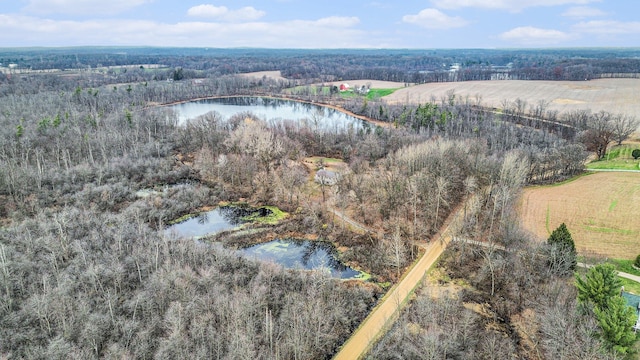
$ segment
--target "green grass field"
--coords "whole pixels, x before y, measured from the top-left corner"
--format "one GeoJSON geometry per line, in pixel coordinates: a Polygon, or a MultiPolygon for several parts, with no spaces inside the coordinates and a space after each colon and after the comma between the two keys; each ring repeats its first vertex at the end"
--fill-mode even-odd
{"type": "MultiPolygon", "coordinates": [[[[634,275],[640,276],[640,270],[639,270],[633,266],[634,260],[615,259],[611,259],[607,261],[614,265],[618,271],[623,272],[634,275]]],[[[626,291],[640,296],[640,283],[634,281],[629,279],[619,277],[626,291]]]]}
{"type": "Polygon", "coordinates": [[[624,272],[627,273],[634,275],[640,276],[640,270],[636,269],[633,265],[634,260],[616,259],[612,259],[608,260],[608,262],[614,265],[618,271],[624,272]]]}
{"type": "Polygon", "coordinates": [[[640,283],[624,278],[619,277],[620,280],[625,289],[625,291],[629,292],[633,294],[640,295],[640,283]]]}
{"type": "Polygon", "coordinates": [[[370,90],[367,94],[367,99],[375,99],[390,95],[398,89],[370,89],[370,90]]]}
{"type": "Polygon", "coordinates": [[[585,166],[588,169],[607,169],[630,170],[640,170],[640,159],[636,160],[632,158],[632,151],[637,148],[636,146],[622,145],[612,147],[607,154],[604,159],[591,162],[585,166]]]}
{"type": "MultiPolygon", "coordinates": [[[[292,88],[285,90],[285,92],[293,95],[300,94],[326,95],[330,95],[331,91],[331,87],[327,86],[313,86],[303,85],[292,88]]],[[[389,95],[399,89],[379,89],[373,88],[363,97],[365,97],[369,100],[377,99],[389,95]]],[[[339,91],[338,95],[343,98],[351,98],[364,96],[356,92],[352,90],[340,92],[339,91]]]]}
{"type": "MultiPolygon", "coordinates": [[[[370,89],[366,95],[366,99],[371,100],[378,99],[385,96],[390,95],[398,89],[370,89]]],[[[349,90],[349,91],[340,92],[340,96],[344,98],[350,98],[364,96],[354,91],[349,90]]]]}

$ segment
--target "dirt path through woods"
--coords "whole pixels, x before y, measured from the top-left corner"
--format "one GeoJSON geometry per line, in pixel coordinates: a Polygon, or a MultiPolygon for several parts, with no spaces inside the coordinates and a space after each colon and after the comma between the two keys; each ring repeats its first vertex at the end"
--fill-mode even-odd
{"type": "Polygon", "coordinates": [[[439,231],[432,239],[421,258],[405,273],[399,283],[392,287],[385,296],[347,341],[335,356],[333,360],[353,360],[362,358],[370,348],[392,325],[402,308],[407,302],[408,298],[424,278],[426,273],[444,251],[453,234],[461,212],[461,206],[458,206],[447,219],[439,231]]]}

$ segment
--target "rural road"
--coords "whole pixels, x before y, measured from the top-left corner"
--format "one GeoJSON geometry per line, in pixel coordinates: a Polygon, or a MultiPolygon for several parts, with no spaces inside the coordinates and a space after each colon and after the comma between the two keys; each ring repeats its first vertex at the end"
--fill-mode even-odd
{"type": "MultiPolygon", "coordinates": [[[[640,276],[638,276],[631,274],[623,272],[617,271],[617,275],[620,277],[624,278],[640,283],[640,276]]],[[[585,268],[590,268],[594,266],[592,265],[582,263],[578,262],[580,263],[577,263],[577,266],[585,268]]]]}
{"type": "Polygon", "coordinates": [[[460,212],[460,205],[450,215],[437,234],[433,237],[422,256],[397,284],[391,288],[385,296],[347,341],[335,356],[333,360],[354,360],[363,357],[377,339],[382,336],[395,320],[400,310],[406,303],[409,296],[420,283],[429,268],[433,265],[443,252],[452,237],[451,227],[456,225],[460,212]]]}

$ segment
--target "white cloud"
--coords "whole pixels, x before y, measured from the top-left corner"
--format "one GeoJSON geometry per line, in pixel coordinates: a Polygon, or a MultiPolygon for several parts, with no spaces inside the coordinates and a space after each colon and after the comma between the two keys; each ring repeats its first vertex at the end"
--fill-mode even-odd
{"type": "Polygon", "coordinates": [[[462,18],[449,16],[436,9],[425,9],[414,15],[404,15],[401,21],[430,29],[445,29],[456,28],[465,26],[469,23],[462,18]]]}
{"type": "Polygon", "coordinates": [[[219,17],[225,14],[229,11],[227,7],[223,6],[216,7],[216,6],[208,4],[201,4],[188,9],[187,13],[189,16],[202,17],[210,17],[212,18],[219,17]]]}
{"type": "Polygon", "coordinates": [[[359,22],[358,18],[346,17],[332,17],[313,20],[297,20],[271,23],[263,22],[236,23],[195,21],[172,23],[123,19],[113,20],[62,21],[25,16],[0,14],[0,43],[4,46],[70,46],[93,45],[99,46],[126,45],[216,47],[310,48],[366,48],[381,47],[376,43],[371,43],[366,33],[353,27],[359,22]]]}
{"type": "Polygon", "coordinates": [[[560,31],[551,29],[544,29],[528,26],[523,27],[518,27],[503,33],[500,36],[501,39],[521,45],[529,46],[532,45],[554,45],[565,42],[574,38],[574,35],[560,31]]]}
{"type": "Polygon", "coordinates": [[[203,17],[227,21],[253,21],[262,17],[266,14],[264,11],[258,10],[250,6],[241,8],[236,10],[230,10],[224,6],[216,6],[209,4],[200,4],[202,5],[195,6],[188,9],[187,14],[194,17],[203,17]]]}
{"type": "Polygon", "coordinates": [[[103,0],[29,0],[23,10],[29,13],[42,14],[62,14],[79,15],[83,14],[102,15],[110,15],[119,13],[142,5],[147,3],[151,3],[154,0],[111,0],[107,2],[103,0]]]}
{"type": "Polygon", "coordinates": [[[599,35],[630,34],[640,34],[640,22],[624,22],[608,20],[599,20],[593,21],[581,22],[573,26],[573,30],[584,33],[599,35]]]}
{"type": "Polygon", "coordinates": [[[577,7],[572,7],[567,10],[561,15],[567,17],[580,18],[593,17],[599,17],[608,15],[609,14],[597,8],[585,6],[575,6],[577,7]]]}
{"type": "Polygon", "coordinates": [[[360,22],[359,18],[355,17],[346,17],[333,16],[329,17],[323,18],[315,21],[315,24],[319,26],[334,27],[352,27],[356,25],[360,22]]]}
{"type": "Polygon", "coordinates": [[[437,7],[443,9],[455,9],[472,7],[476,8],[497,9],[501,9],[513,11],[519,11],[525,8],[532,7],[549,6],[570,5],[568,4],[582,5],[600,1],[601,0],[432,0],[432,3],[437,7]]]}

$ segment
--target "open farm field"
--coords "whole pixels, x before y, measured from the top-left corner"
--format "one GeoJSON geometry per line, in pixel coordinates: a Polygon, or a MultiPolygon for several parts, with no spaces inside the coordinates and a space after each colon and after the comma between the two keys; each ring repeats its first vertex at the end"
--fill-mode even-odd
{"type": "Polygon", "coordinates": [[[255,78],[261,78],[266,76],[267,78],[271,78],[279,80],[287,80],[282,76],[280,71],[261,71],[259,72],[254,72],[239,74],[241,76],[255,78]]]}
{"type": "Polygon", "coordinates": [[[438,101],[452,89],[457,96],[468,97],[473,103],[479,95],[482,105],[500,108],[503,100],[514,100],[518,98],[526,101],[532,106],[542,100],[549,101],[549,110],[556,110],[562,113],[574,110],[589,109],[594,112],[604,110],[613,113],[622,113],[640,118],[640,79],[599,79],[587,81],[533,81],[515,80],[477,81],[422,84],[401,89],[384,98],[391,102],[407,102],[416,103],[429,101],[434,96],[438,101]]]}
{"type": "Polygon", "coordinates": [[[551,232],[564,222],[572,234],[579,254],[587,256],[599,255],[610,258],[631,259],[640,254],[640,224],[637,220],[637,216],[640,212],[640,173],[607,172],[591,174],[559,185],[530,188],[523,191],[519,208],[523,226],[541,238],[546,240],[551,232]]]}

